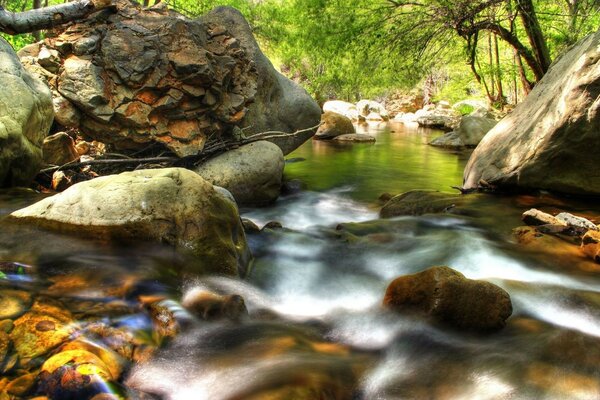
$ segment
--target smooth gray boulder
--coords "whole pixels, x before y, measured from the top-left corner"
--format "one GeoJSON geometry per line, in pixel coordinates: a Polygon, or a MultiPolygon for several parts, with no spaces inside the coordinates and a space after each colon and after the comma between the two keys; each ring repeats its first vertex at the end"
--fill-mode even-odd
{"type": "Polygon", "coordinates": [[[136,241],[154,241],[171,245],[177,250],[197,256],[199,273],[212,273],[237,276],[245,273],[251,260],[251,256],[235,202],[222,193],[223,188],[217,188],[192,171],[181,168],[139,170],[101,177],[76,184],[61,193],[44,199],[28,207],[13,212],[9,217],[18,222],[32,224],[56,231],[88,236],[97,239],[136,241]]]}
{"type": "Polygon", "coordinates": [[[277,145],[267,141],[257,141],[226,152],[209,160],[197,168],[196,172],[205,179],[215,185],[223,187],[231,193],[239,205],[247,205],[258,206],[270,204],[276,200],[280,193],[284,166],[284,160],[283,153],[277,145]]]}
{"type": "Polygon", "coordinates": [[[470,189],[491,185],[501,188],[542,189],[575,194],[600,195],[600,177],[598,159],[600,152],[600,31],[581,40],[555,61],[546,74],[522,103],[489,132],[474,151],[465,169],[463,188],[470,189]]]}
{"type": "Polygon", "coordinates": [[[37,173],[43,164],[42,155],[42,143],[50,128],[53,120],[53,110],[51,93],[47,86],[24,69],[10,44],[0,37],[0,183],[0,187],[7,187],[29,184],[37,173]]]}

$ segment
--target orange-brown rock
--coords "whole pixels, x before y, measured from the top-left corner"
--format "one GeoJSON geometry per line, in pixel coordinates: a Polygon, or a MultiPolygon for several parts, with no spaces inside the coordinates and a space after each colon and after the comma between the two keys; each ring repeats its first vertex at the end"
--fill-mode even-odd
{"type": "Polygon", "coordinates": [[[384,306],[398,312],[403,312],[424,314],[436,321],[461,329],[477,331],[493,331],[504,327],[507,319],[512,313],[512,306],[509,294],[501,288],[489,282],[467,279],[463,274],[445,266],[436,266],[415,274],[403,276],[396,279],[388,286],[383,302],[384,306]]]}
{"type": "Polygon", "coordinates": [[[341,135],[355,133],[355,129],[350,119],[343,115],[334,112],[326,111],[321,117],[321,123],[315,135],[315,139],[331,139],[341,135]]]}
{"type": "Polygon", "coordinates": [[[600,264],[600,231],[590,230],[583,236],[581,247],[584,253],[589,257],[593,259],[600,264]]]}

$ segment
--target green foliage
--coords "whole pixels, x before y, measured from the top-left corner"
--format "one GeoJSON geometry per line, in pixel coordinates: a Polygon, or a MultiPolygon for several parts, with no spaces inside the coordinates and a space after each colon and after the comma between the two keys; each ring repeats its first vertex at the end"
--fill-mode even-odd
{"type": "Polygon", "coordinates": [[[23,47],[34,42],[35,41],[34,37],[30,34],[12,35],[0,33],[1,36],[9,42],[15,51],[17,51],[23,47]]]}

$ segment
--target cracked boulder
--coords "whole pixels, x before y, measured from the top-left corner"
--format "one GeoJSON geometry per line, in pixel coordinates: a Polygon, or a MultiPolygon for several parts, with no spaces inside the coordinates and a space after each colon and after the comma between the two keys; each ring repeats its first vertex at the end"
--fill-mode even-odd
{"type": "MultiPolygon", "coordinates": [[[[27,47],[20,51],[22,61],[29,70],[44,78],[52,89],[57,122],[67,128],[78,128],[89,137],[112,145],[118,149],[141,150],[153,144],[159,144],[181,157],[194,155],[201,151],[207,142],[226,140],[234,142],[239,140],[234,133],[234,127],[242,127],[247,134],[269,131],[295,132],[318,124],[320,114],[318,106],[303,89],[277,72],[259,49],[248,25],[239,12],[222,6],[199,20],[191,20],[160,5],[146,9],[126,0],[116,0],[114,10],[103,10],[82,21],[60,27],[44,41],[27,47]]],[[[275,141],[286,154],[313,135],[313,129],[287,137],[279,138],[275,141]]]]}

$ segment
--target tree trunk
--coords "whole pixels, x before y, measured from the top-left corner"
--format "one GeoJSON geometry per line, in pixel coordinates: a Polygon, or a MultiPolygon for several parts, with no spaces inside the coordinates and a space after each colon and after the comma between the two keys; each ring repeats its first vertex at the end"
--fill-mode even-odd
{"type": "Polygon", "coordinates": [[[517,0],[517,10],[521,16],[522,22],[536,58],[543,72],[547,72],[551,63],[551,60],[547,44],[542,31],[533,5],[532,0],[517,0]]]}
{"type": "MultiPolygon", "coordinates": [[[[35,30],[37,31],[32,32],[32,34],[36,42],[41,40],[41,33],[39,30],[35,30]]],[[[36,10],[41,8],[41,0],[33,0],[33,9],[36,10]]]]}
{"type": "Polygon", "coordinates": [[[27,33],[52,28],[71,21],[83,18],[93,12],[111,6],[111,0],[82,0],[18,13],[12,13],[0,7],[0,32],[11,34],[27,33]]]}
{"type": "Polygon", "coordinates": [[[495,67],[494,71],[496,75],[496,80],[498,92],[497,99],[502,110],[505,104],[503,88],[502,81],[502,73],[501,69],[499,52],[498,39],[496,34],[494,34],[494,45],[495,63],[495,67]]]}
{"type": "Polygon", "coordinates": [[[532,83],[527,79],[523,63],[520,56],[519,52],[515,49],[513,49],[514,51],[514,56],[516,64],[517,64],[523,92],[525,96],[529,94],[533,87],[532,83]]]}

